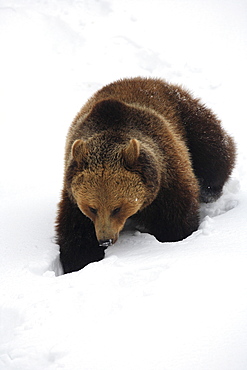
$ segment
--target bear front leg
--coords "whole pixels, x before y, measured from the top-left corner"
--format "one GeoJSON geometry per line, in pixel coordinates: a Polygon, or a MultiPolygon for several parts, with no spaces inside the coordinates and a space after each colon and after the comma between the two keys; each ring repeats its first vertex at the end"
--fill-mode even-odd
{"type": "Polygon", "coordinates": [[[182,193],[174,189],[162,189],[155,201],[149,206],[141,212],[140,224],[151,234],[155,236],[158,241],[163,242],[175,242],[186,238],[199,228],[199,203],[197,198],[195,195],[186,193],[186,191],[182,193]]]}
{"type": "Polygon", "coordinates": [[[58,213],[56,227],[57,236],[56,240],[60,247],[60,258],[64,273],[67,273],[80,270],[89,263],[99,261],[104,258],[104,248],[100,247],[99,246],[95,233],[94,226],[91,220],[84,215],[79,209],[70,199],[65,189],[64,191],[63,189],[62,198],[58,206],[58,213]]]}

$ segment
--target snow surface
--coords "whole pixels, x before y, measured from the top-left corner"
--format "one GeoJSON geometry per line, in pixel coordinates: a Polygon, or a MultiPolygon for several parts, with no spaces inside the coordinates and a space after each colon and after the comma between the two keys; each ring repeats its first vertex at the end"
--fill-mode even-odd
{"type": "Polygon", "coordinates": [[[0,101],[0,153],[1,163],[0,254],[0,370],[137,370],[247,370],[247,219],[246,126],[247,0],[124,0],[0,0],[0,101]],[[123,77],[140,76],[163,77],[187,87],[217,113],[226,129],[234,136],[238,146],[238,161],[231,179],[225,187],[223,196],[215,203],[201,206],[201,228],[185,240],[175,243],[159,243],[151,235],[126,231],[115,245],[109,248],[103,261],[91,264],[79,272],[61,276],[58,248],[54,243],[54,219],[62,185],[64,145],[68,127],[77,112],[90,95],[103,85],[123,77]]]}

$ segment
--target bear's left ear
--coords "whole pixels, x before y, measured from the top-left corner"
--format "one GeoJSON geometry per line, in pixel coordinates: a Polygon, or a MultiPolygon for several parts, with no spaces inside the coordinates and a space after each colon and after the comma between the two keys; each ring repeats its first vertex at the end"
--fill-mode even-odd
{"type": "Polygon", "coordinates": [[[73,143],[72,148],[72,155],[75,161],[79,163],[81,163],[83,159],[86,156],[87,152],[86,143],[82,140],[77,140],[73,143]]]}
{"type": "Polygon", "coordinates": [[[140,143],[139,141],[135,139],[131,139],[126,147],[126,148],[123,149],[123,157],[127,165],[131,167],[136,163],[138,158],[140,154],[140,143]]]}

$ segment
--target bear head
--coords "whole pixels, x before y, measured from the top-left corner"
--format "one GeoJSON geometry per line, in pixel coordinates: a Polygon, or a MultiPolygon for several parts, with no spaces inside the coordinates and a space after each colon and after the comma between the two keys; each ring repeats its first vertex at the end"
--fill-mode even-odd
{"type": "Polygon", "coordinates": [[[102,134],[98,134],[88,140],[76,140],[72,145],[70,170],[68,170],[67,182],[70,195],[83,214],[90,218],[94,225],[96,234],[99,244],[103,247],[107,247],[117,241],[120,232],[124,226],[127,219],[142,210],[154,200],[159,190],[161,177],[158,169],[155,165],[155,157],[150,149],[148,150],[139,140],[135,139],[121,140],[118,135],[113,140],[113,133],[102,134]]]}

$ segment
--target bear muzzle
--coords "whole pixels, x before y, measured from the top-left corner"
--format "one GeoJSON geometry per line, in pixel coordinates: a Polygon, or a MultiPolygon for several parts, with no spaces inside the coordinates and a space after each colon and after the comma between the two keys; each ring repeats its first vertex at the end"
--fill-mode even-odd
{"type": "Polygon", "coordinates": [[[113,239],[107,239],[105,240],[99,240],[99,246],[102,247],[107,248],[113,244],[113,239]]]}
{"type": "Polygon", "coordinates": [[[98,242],[100,247],[105,248],[107,248],[113,245],[118,239],[119,233],[100,233],[96,231],[98,242]]]}
{"type": "Polygon", "coordinates": [[[115,243],[118,240],[119,234],[122,228],[122,224],[121,227],[117,227],[117,225],[112,225],[112,223],[110,222],[103,222],[98,218],[94,224],[95,228],[96,236],[100,247],[105,248],[109,247],[115,243]]]}

